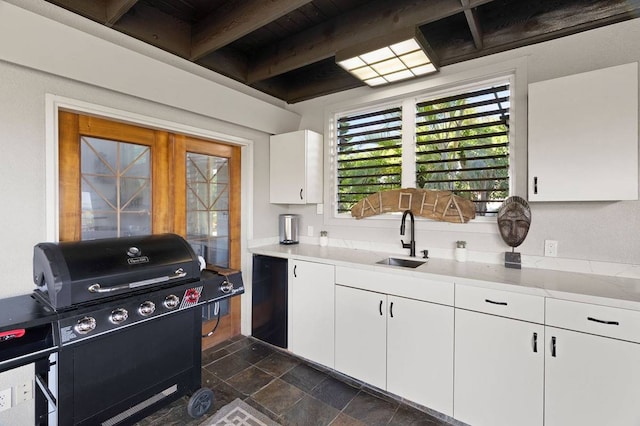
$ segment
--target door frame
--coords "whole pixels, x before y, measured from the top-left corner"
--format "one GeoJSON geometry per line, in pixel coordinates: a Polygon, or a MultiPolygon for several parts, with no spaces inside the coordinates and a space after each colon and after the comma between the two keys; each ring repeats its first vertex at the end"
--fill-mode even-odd
{"type": "Polygon", "coordinates": [[[191,126],[180,123],[69,98],[47,93],[45,97],[45,230],[47,241],[59,241],[59,215],[60,199],[59,188],[58,111],[63,110],[88,115],[93,115],[138,126],[159,129],[204,139],[209,139],[240,146],[241,150],[241,229],[240,246],[241,268],[246,291],[241,297],[241,334],[251,335],[251,286],[246,284],[251,283],[251,254],[248,250],[248,242],[253,239],[253,188],[254,140],[191,126]]]}

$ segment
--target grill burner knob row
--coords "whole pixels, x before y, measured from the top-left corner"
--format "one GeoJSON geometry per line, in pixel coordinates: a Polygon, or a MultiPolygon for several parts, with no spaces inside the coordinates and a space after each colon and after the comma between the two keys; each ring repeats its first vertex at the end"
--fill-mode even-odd
{"type": "Polygon", "coordinates": [[[96,327],[96,322],[95,318],[91,317],[84,317],[78,321],[74,328],[77,333],[82,334],[86,334],[95,329],[96,327]]]}
{"type": "Polygon", "coordinates": [[[172,309],[176,308],[179,304],[180,300],[177,296],[173,295],[170,295],[166,297],[164,303],[163,301],[164,306],[168,309],[172,309]]]}
{"type": "Polygon", "coordinates": [[[127,320],[128,318],[128,311],[122,308],[118,308],[113,310],[109,318],[111,322],[115,324],[119,324],[127,320]]]}
{"type": "Polygon", "coordinates": [[[145,316],[151,315],[155,310],[155,305],[153,302],[149,301],[145,301],[139,306],[138,311],[140,315],[145,316]]]}

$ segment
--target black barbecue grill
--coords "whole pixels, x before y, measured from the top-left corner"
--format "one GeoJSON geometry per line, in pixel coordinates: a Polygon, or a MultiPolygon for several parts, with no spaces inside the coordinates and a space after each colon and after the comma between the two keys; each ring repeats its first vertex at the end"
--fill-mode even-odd
{"type": "Polygon", "coordinates": [[[223,276],[207,269],[201,271],[200,262],[190,245],[182,238],[173,234],[155,235],[60,243],[41,243],[34,247],[34,264],[35,298],[57,314],[54,330],[59,344],[54,379],[49,380],[50,395],[57,405],[55,423],[63,425],[112,425],[131,424],[166,404],[184,395],[192,395],[188,405],[189,414],[194,417],[202,416],[212,405],[213,395],[209,389],[201,388],[201,310],[195,308],[244,292],[241,274],[233,271],[223,276]]]}

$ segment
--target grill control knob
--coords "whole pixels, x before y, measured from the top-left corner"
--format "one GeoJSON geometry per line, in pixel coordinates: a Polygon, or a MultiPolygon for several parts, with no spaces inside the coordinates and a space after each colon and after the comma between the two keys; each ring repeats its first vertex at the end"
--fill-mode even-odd
{"type": "Polygon", "coordinates": [[[170,295],[165,298],[164,304],[165,307],[169,309],[173,309],[177,307],[179,305],[180,301],[180,299],[176,296],[174,295],[170,295]]]}
{"type": "Polygon", "coordinates": [[[109,318],[111,322],[115,324],[119,324],[127,320],[128,318],[128,311],[122,308],[118,308],[113,310],[109,318]]]}
{"type": "Polygon", "coordinates": [[[78,321],[74,328],[77,333],[82,334],[86,334],[95,329],[96,327],[96,322],[95,318],[91,317],[84,317],[78,321]]]}
{"type": "Polygon", "coordinates": [[[139,306],[138,311],[140,315],[145,316],[151,315],[155,310],[155,305],[153,302],[149,301],[145,301],[139,306]]]}
{"type": "Polygon", "coordinates": [[[234,288],[233,283],[227,280],[226,280],[221,284],[220,289],[224,294],[226,294],[230,293],[233,289],[234,288]]]}

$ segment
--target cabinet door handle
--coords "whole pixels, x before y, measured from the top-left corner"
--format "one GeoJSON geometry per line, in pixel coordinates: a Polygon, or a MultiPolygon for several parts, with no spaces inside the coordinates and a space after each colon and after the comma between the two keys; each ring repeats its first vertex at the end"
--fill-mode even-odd
{"type": "Polygon", "coordinates": [[[492,304],[504,306],[507,306],[508,304],[507,302],[503,302],[495,301],[489,299],[485,299],[485,302],[492,304]]]}
{"type": "Polygon", "coordinates": [[[538,177],[536,176],[534,176],[534,194],[538,194],[538,177]]]}
{"type": "Polygon", "coordinates": [[[293,271],[294,277],[298,278],[297,277],[297,265],[294,265],[294,267],[293,271]]]}
{"type": "Polygon", "coordinates": [[[551,355],[552,357],[556,357],[556,338],[557,337],[553,336],[551,338],[551,355]]]}
{"type": "Polygon", "coordinates": [[[301,188],[300,190],[299,197],[300,195],[300,200],[303,200],[303,188],[301,188]]]}
{"type": "Polygon", "coordinates": [[[383,315],[382,308],[383,302],[384,301],[380,300],[379,305],[379,311],[381,317],[383,315]]]}
{"type": "Polygon", "coordinates": [[[612,321],[602,320],[595,318],[591,317],[587,317],[587,320],[603,324],[608,325],[619,325],[619,322],[617,321],[612,321]]]}
{"type": "Polygon", "coordinates": [[[532,338],[532,344],[533,352],[536,353],[538,352],[538,336],[536,332],[534,332],[532,338]]]}
{"type": "Polygon", "coordinates": [[[390,315],[392,319],[394,317],[393,312],[393,302],[391,302],[390,305],[390,315]]]}

